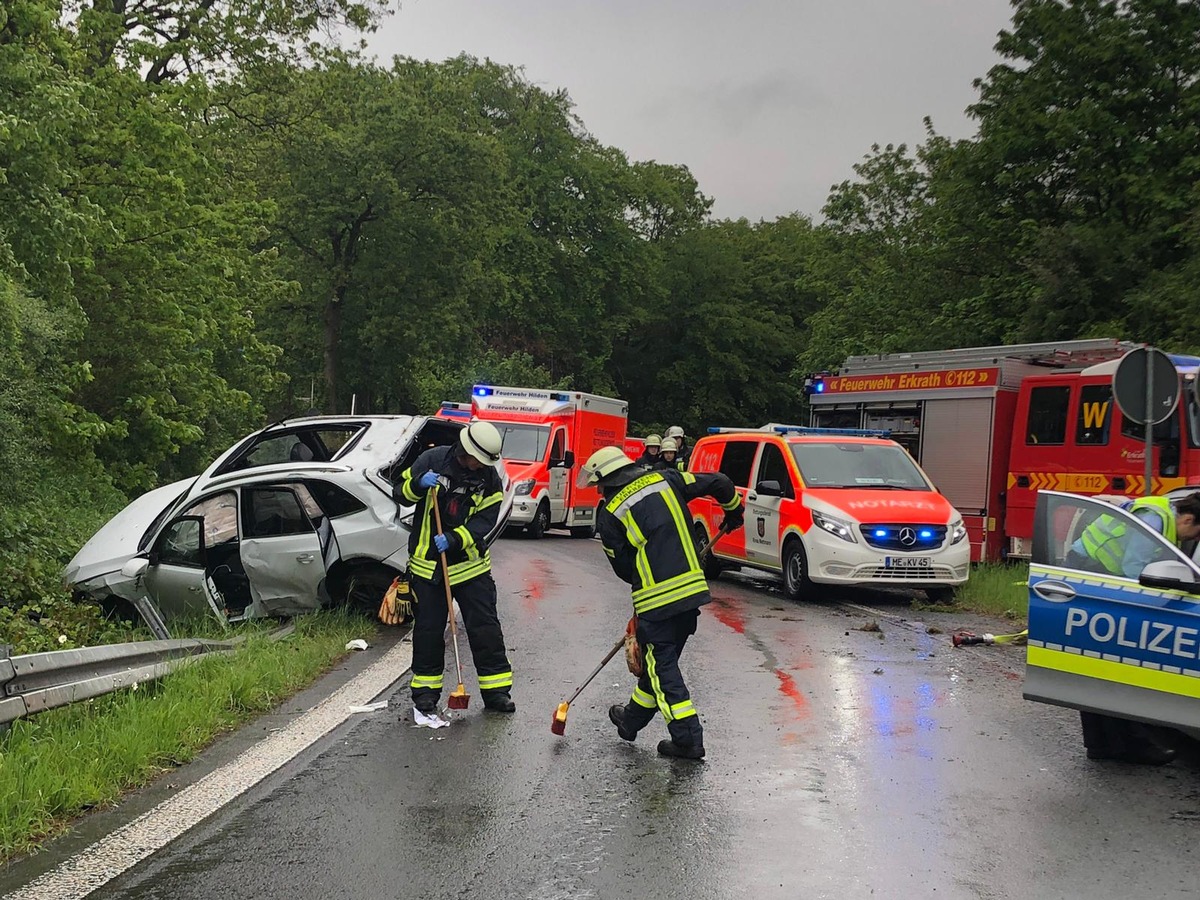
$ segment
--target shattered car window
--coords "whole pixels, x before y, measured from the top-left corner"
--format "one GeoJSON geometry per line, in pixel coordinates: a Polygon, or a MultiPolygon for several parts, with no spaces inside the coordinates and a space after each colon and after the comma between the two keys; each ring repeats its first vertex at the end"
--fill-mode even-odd
{"type": "Polygon", "coordinates": [[[172,523],[158,543],[161,564],[193,567],[199,567],[203,565],[200,536],[200,522],[189,517],[172,523]]]}
{"type": "Polygon", "coordinates": [[[212,547],[225,542],[237,540],[237,508],[236,495],[232,492],[226,492],[204,499],[188,508],[185,515],[203,518],[205,546],[212,547]]]}
{"type": "Polygon", "coordinates": [[[311,532],[313,528],[303,510],[295,493],[290,489],[274,487],[246,488],[243,495],[246,499],[243,526],[247,538],[284,536],[311,532]]]}

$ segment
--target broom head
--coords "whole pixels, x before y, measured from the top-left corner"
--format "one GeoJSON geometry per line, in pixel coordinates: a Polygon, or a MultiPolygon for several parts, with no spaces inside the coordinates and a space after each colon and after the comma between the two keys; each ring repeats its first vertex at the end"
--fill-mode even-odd
{"type": "Polygon", "coordinates": [[[551,730],[553,734],[561,736],[565,733],[569,703],[563,702],[558,705],[552,719],[551,730]]]}
{"type": "Polygon", "coordinates": [[[451,709],[467,709],[469,702],[469,696],[466,692],[463,684],[459,683],[456,689],[449,694],[447,706],[451,709]]]}

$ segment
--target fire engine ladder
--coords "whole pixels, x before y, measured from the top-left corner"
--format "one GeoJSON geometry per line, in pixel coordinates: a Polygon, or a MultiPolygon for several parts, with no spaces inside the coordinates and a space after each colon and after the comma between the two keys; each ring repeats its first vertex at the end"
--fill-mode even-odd
{"type": "Polygon", "coordinates": [[[1007,360],[1013,360],[1060,369],[1079,370],[1097,363],[1119,358],[1141,344],[1107,338],[1095,339],[968,348],[949,350],[850,356],[838,372],[842,375],[857,375],[905,370],[967,368],[998,365],[1007,360]]]}

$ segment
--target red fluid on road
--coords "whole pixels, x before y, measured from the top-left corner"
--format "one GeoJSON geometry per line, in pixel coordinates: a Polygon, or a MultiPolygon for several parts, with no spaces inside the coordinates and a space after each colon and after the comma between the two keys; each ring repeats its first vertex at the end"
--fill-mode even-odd
{"type": "Polygon", "coordinates": [[[745,621],[743,616],[737,611],[731,608],[720,601],[716,601],[709,608],[716,619],[739,634],[745,634],[745,621]]]}
{"type": "Polygon", "coordinates": [[[775,673],[779,681],[779,691],[791,700],[795,706],[798,718],[808,718],[811,714],[811,708],[806,697],[799,689],[791,674],[776,668],[775,673]]]}

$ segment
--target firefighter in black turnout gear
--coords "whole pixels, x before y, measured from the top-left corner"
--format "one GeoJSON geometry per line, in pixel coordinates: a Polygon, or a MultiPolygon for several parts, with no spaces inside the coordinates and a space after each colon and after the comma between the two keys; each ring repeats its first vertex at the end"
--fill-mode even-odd
{"type": "Polygon", "coordinates": [[[460,432],[458,445],[435,447],[425,451],[402,474],[392,493],[400,506],[416,506],[409,544],[411,584],[416,597],[411,688],[414,707],[428,714],[438,709],[442,688],[448,612],[439,553],[446,552],[451,590],[461,610],[485,708],[510,714],[516,707],[510,696],[513,680],[497,609],[497,590],[492,576],[488,547],[497,535],[503,496],[502,482],[498,470],[502,440],[496,428],[488,422],[474,422],[460,432]],[[439,536],[427,494],[434,485],[444,533],[439,536]]]}
{"type": "Polygon", "coordinates": [[[678,663],[687,639],[696,631],[701,606],[712,600],[700,562],[687,502],[702,495],[714,498],[725,511],[725,524],[733,531],[744,523],[744,508],[731,480],[721,473],[692,473],[673,470],[645,470],[631,462],[618,447],[606,447],[596,451],[584,465],[579,478],[580,484],[598,484],[604,498],[598,517],[598,531],[614,572],[631,586],[636,622],[636,638],[641,650],[643,672],[628,704],[611,706],[609,714],[621,738],[632,742],[658,711],[666,721],[671,739],[659,742],[657,752],[666,756],[697,760],[704,757],[703,729],[678,663]]]}

